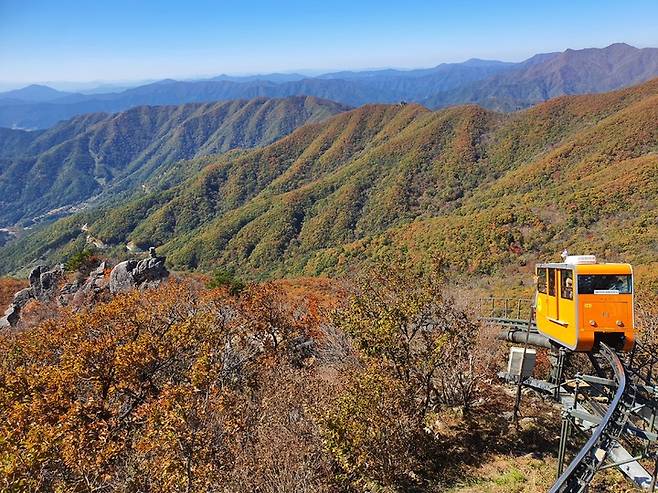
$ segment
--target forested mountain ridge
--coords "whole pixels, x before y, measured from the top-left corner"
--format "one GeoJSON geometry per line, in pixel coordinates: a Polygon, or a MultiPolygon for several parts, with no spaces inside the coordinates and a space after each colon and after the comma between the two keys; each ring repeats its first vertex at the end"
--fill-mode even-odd
{"type": "Polygon", "coordinates": [[[178,186],[140,196],[120,207],[73,216],[3,249],[0,270],[9,272],[44,255],[61,256],[85,246],[79,226],[88,221],[90,234],[120,251],[128,241],[143,247],[157,245],[175,268],[208,270],[220,266],[253,278],[275,275],[338,273],[353,263],[402,248],[422,262],[434,253],[444,256],[459,270],[487,273],[511,264],[528,263],[566,248],[644,264],[650,263],[658,245],[658,232],[655,224],[658,168],[658,78],[637,87],[598,95],[562,97],[507,116],[472,105],[432,111],[418,105],[368,105],[301,128],[264,148],[212,158],[199,174],[178,186]]]}
{"type": "Polygon", "coordinates": [[[567,50],[563,52],[536,56],[510,69],[468,85],[462,85],[458,88],[438,93],[422,102],[430,107],[438,107],[462,103],[476,103],[492,109],[511,111],[524,108],[563,95],[605,92],[640,83],[658,76],[658,49],[654,48],[639,49],[623,43],[616,43],[604,49],[567,50]]]}
{"type": "Polygon", "coordinates": [[[101,193],[128,190],[144,183],[149,177],[162,175],[170,164],[185,159],[224,152],[230,149],[254,147],[271,143],[304,123],[318,121],[347,109],[340,104],[312,97],[297,96],[279,100],[262,98],[217,103],[154,107],[139,107],[117,114],[90,114],[76,117],[45,131],[36,132],[2,129],[0,135],[0,227],[22,221],[28,224],[36,217],[60,208],[70,208],[101,193]]]}
{"type": "Polygon", "coordinates": [[[163,105],[260,97],[285,97],[293,95],[311,95],[332,100],[352,106],[374,103],[417,102],[431,108],[460,104],[475,103],[490,109],[506,111],[521,109],[557,96],[610,91],[646,81],[658,75],[658,48],[639,49],[620,42],[606,47],[539,54],[519,63],[513,63],[472,59],[462,63],[444,63],[432,68],[403,71],[390,69],[355,72],[346,71],[306,77],[296,74],[275,74],[245,77],[220,76],[208,80],[186,81],[165,80],[113,93],[83,95],[73,94],[46,101],[27,102],[10,99],[0,103],[0,126],[23,128],[45,128],[78,114],[93,112],[115,112],[141,105],[163,105]]]}

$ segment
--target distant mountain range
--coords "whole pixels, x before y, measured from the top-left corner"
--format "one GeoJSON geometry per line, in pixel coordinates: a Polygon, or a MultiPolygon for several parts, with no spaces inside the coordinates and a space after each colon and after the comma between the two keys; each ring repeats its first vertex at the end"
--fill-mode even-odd
{"type": "Polygon", "coordinates": [[[417,104],[367,105],[300,128],[267,146],[193,161],[178,167],[190,173],[167,184],[135,191],[129,199],[64,218],[0,249],[0,272],[12,271],[35,262],[65,258],[85,247],[90,237],[113,255],[125,255],[126,245],[157,246],[175,269],[231,269],[249,278],[285,275],[337,274],[353,263],[403,249],[420,263],[437,254],[464,272],[490,273],[552,257],[563,249],[598,254],[610,261],[619,259],[646,266],[656,261],[658,174],[658,78],[635,87],[597,95],[559,97],[521,112],[502,114],[471,105],[431,111],[417,104]]]}
{"type": "Polygon", "coordinates": [[[47,86],[35,84],[19,89],[0,93],[0,104],[33,103],[52,101],[68,96],[73,95],[70,93],[59,91],[47,86]]]}
{"type": "Polygon", "coordinates": [[[507,111],[524,108],[549,99],[563,95],[606,92],[646,81],[658,75],[658,48],[638,49],[625,44],[615,44],[603,49],[566,50],[565,52],[537,55],[511,69],[470,85],[464,85],[456,89],[440,93],[428,98],[424,103],[431,107],[439,107],[456,104],[476,103],[488,108],[498,109],[507,111]]]}
{"type": "Polygon", "coordinates": [[[95,113],[75,117],[44,131],[29,132],[20,130],[0,129],[0,227],[20,222],[28,226],[39,216],[47,215],[55,217],[73,210],[83,202],[101,194],[112,195],[139,186],[151,176],[163,180],[172,173],[183,173],[180,167],[170,170],[169,165],[178,161],[240,148],[245,149],[272,143],[303,124],[317,122],[348,109],[340,104],[312,97],[295,96],[284,99],[270,99],[262,98],[203,104],[189,104],[177,106],[139,107],[115,114],[95,113]]]}
{"type": "Polygon", "coordinates": [[[524,108],[560,95],[604,92],[643,82],[658,75],[658,48],[639,49],[625,44],[614,44],[601,49],[568,50],[561,53],[540,54],[520,63],[510,63],[472,59],[463,63],[442,64],[430,69],[408,70],[345,71],[309,77],[298,74],[275,74],[241,77],[223,75],[204,81],[182,81],[166,80],[112,93],[88,94],[63,93],[39,85],[0,94],[0,126],[25,129],[46,128],[77,115],[94,112],[117,112],[141,105],[164,105],[262,97],[286,97],[296,95],[309,95],[332,100],[352,106],[370,103],[418,102],[432,109],[466,103],[476,103],[488,109],[508,111],[524,108]]]}

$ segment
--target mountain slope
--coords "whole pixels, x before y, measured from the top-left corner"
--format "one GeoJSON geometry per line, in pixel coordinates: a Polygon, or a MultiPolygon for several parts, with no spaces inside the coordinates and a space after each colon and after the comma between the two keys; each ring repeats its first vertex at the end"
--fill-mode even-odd
{"type": "Polygon", "coordinates": [[[94,114],[80,116],[40,133],[9,131],[0,132],[0,155],[9,156],[0,162],[0,226],[25,221],[60,208],[69,208],[111,189],[114,193],[140,185],[150,177],[163,174],[169,164],[184,159],[224,152],[230,149],[254,147],[271,143],[304,123],[318,121],[347,109],[339,104],[310,97],[294,97],[280,100],[258,99],[220,103],[157,107],[139,107],[116,115],[94,114]]]}
{"type": "MultiPolygon", "coordinates": [[[[393,91],[399,96],[395,101],[402,99],[413,101],[420,101],[439,92],[466,86],[476,81],[485,80],[495,74],[501,73],[513,68],[517,64],[505,62],[472,59],[462,63],[445,63],[429,69],[420,69],[404,71],[396,70],[383,70],[356,72],[349,71],[326,74],[317,77],[321,79],[343,80],[355,82],[365,85],[376,94],[380,92],[393,91]]],[[[381,101],[372,99],[367,102],[381,101]]]]}
{"type": "Polygon", "coordinates": [[[658,245],[657,208],[658,178],[658,79],[639,86],[607,94],[558,98],[522,112],[505,116],[470,105],[432,112],[418,105],[371,105],[343,113],[321,123],[307,125],[271,145],[240,154],[216,157],[195,177],[178,186],[152,193],[143,193],[121,207],[74,216],[2,250],[1,270],[9,271],[44,254],[62,255],[85,245],[79,226],[89,222],[89,234],[120,252],[129,241],[143,247],[157,245],[175,268],[231,268],[248,277],[339,272],[353,262],[403,248],[422,261],[435,253],[445,256],[457,269],[489,273],[506,265],[525,264],[565,249],[597,253],[610,260],[621,258],[640,264],[653,262],[658,245]]]}
{"type": "Polygon", "coordinates": [[[262,97],[285,97],[297,95],[309,95],[332,100],[353,106],[376,102],[387,103],[403,100],[420,100],[438,92],[483,79],[511,67],[516,64],[495,61],[469,60],[463,63],[441,64],[434,68],[405,71],[390,70],[334,73],[316,77],[307,77],[296,74],[268,74],[260,76],[231,77],[222,75],[209,80],[193,81],[178,81],[167,79],[114,93],[84,95],[74,94],[54,100],[27,105],[22,102],[9,100],[0,103],[0,126],[26,128],[45,128],[76,115],[93,112],[115,112],[141,105],[165,105],[198,102],[205,102],[262,97]]]}
{"type": "Polygon", "coordinates": [[[26,153],[32,142],[39,136],[41,132],[35,131],[30,132],[30,131],[2,128],[0,126],[0,159],[16,157],[26,153]]]}
{"type": "MultiPolygon", "coordinates": [[[[606,257],[626,258],[636,262],[650,262],[658,246],[658,229],[655,223],[658,187],[658,82],[652,83],[648,95],[645,89],[618,95],[603,108],[595,97],[568,99],[547,106],[562,106],[561,110],[541,107],[506,120],[469,107],[430,114],[427,134],[414,145],[410,136],[418,136],[418,129],[400,133],[380,154],[376,149],[354,160],[354,164],[326,178],[268,198],[263,194],[243,208],[223,216],[191,234],[166,243],[163,249],[177,265],[208,267],[218,261],[250,273],[324,273],[342,265],[351,257],[379,255],[381,250],[405,246],[422,258],[433,252],[441,253],[460,268],[488,272],[517,258],[556,252],[567,246],[580,251],[592,251],[606,257]],[[588,107],[587,119],[560,126],[566,111],[577,115],[583,105],[588,107]],[[446,127],[444,118],[452,119],[458,110],[460,125],[446,127]],[[445,142],[433,140],[439,127],[445,142]],[[405,149],[404,155],[395,155],[395,147],[405,149]]],[[[136,230],[132,237],[138,241],[147,239],[136,230]]],[[[426,123],[423,117],[413,125],[426,123]]]]}
{"type": "MultiPolygon", "coordinates": [[[[529,264],[541,258],[553,258],[564,248],[577,252],[594,253],[609,261],[618,260],[629,261],[637,265],[649,265],[655,261],[658,248],[658,202],[658,81],[653,81],[651,95],[628,103],[626,107],[612,113],[597,115],[596,122],[568,135],[533,158],[511,169],[488,187],[480,189],[457,210],[455,214],[421,220],[360,243],[320,253],[314,262],[329,263],[342,256],[372,254],[382,245],[391,244],[406,248],[419,258],[438,253],[448,258],[452,264],[464,270],[492,272],[502,265],[522,262],[529,264]]],[[[579,103],[597,103],[596,98],[589,97],[579,103]]]]}

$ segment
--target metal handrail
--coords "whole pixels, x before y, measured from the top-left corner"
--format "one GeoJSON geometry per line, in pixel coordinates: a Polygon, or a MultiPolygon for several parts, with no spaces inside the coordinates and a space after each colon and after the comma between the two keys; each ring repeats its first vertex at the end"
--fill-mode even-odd
{"type": "Polygon", "coordinates": [[[520,298],[489,297],[487,298],[482,298],[478,300],[478,310],[482,316],[486,310],[486,316],[492,317],[498,315],[503,315],[499,318],[514,318],[515,314],[517,319],[522,319],[522,316],[525,315],[526,310],[532,305],[532,299],[520,298]]]}

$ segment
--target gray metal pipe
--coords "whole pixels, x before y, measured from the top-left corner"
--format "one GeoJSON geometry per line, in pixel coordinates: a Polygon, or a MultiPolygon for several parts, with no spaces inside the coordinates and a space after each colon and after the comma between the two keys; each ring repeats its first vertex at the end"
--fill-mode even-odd
{"type": "Polygon", "coordinates": [[[551,349],[554,347],[549,339],[543,335],[532,331],[528,335],[525,330],[513,328],[508,330],[500,332],[497,337],[497,339],[515,343],[524,344],[527,336],[528,344],[541,347],[551,349]]]}

